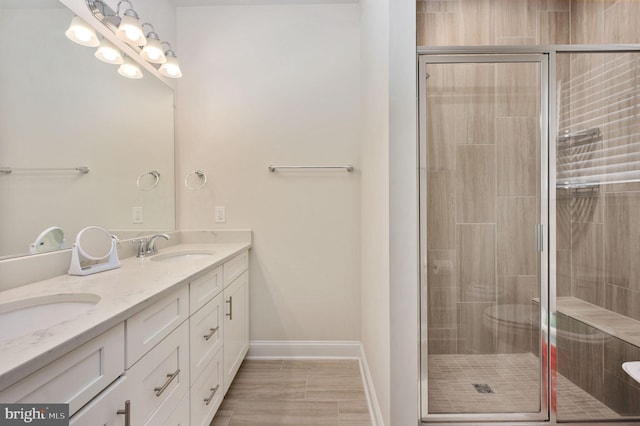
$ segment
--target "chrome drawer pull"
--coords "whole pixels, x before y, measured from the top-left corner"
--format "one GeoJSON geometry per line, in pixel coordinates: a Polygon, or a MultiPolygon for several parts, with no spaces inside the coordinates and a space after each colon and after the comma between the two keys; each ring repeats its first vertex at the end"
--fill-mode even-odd
{"type": "Polygon", "coordinates": [[[157,397],[161,396],[161,395],[170,384],[178,375],[180,373],[180,369],[179,368],[173,373],[167,374],[167,376],[168,380],[166,381],[162,387],[158,387],[154,388],[155,394],[157,397]]]}
{"type": "Polygon", "coordinates": [[[233,307],[232,296],[230,296],[228,301],[225,302],[228,303],[229,303],[229,313],[225,315],[228,316],[231,321],[232,319],[232,315],[233,307]]]}
{"type": "Polygon", "coordinates": [[[219,330],[219,326],[214,327],[216,328],[210,328],[210,333],[206,335],[203,336],[206,341],[207,341],[219,330]]]}
{"type": "Polygon", "coordinates": [[[119,415],[124,414],[125,417],[124,422],[124,426],[131,426],[130,419],[131,412],[130,408],[130,404],[131,406],[130,400],[126,400],[125,402],[125,406],[124,410],[118,410],[117,413],[119,415]]]}
{"type": "Polygon", "coordinates": [[[217,385],[215,388],[211,388],[210,391],[212,391],[212,392],[208,398],[204,399],[205,405],[209,405],[210,403],[213,399],[220,386],[221,385],[217,385]]]}

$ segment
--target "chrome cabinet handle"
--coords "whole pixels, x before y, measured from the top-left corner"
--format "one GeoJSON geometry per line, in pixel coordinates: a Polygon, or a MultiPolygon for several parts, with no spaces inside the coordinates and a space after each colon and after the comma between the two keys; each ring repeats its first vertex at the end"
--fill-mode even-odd
{"type": "Polygon", "coordinates": [[[232,300],[232,296],[230,296],[228,301],[225,302],[228,303],[229,303],[229,313],[225,315],[228,316],[231,321],[232,319],[232,313],[233,307],[232,300]]]}
{"type": "Polygon", "coordinates": [[[158,387],[154,388],[155,394],[158,398],[163,393],[173,380],[177,377],[180,372],[180,371],[179,367],[174,373],[167,374],[167,376],[168,380],[164,383],[162,387],[158,387]]]}
{"type": "Polygon", "coordinates": [[[219,326],[214,327],[216,328],[210,328],[210,333],[206,335],[203,336],[206,341],[207,341],[219,330],[219,326]]]}
{"type": "Polygon", "coordinates": [[[210,388],[210,391],[212,391],[208,398],[204,399],[205,405],[209,405],[210,403],[213,399],[220,386],[221,385],[218,385],[214,388],[210,388]]]}
{"type": "Polygon", "coordinates": [[[124,425],[125,426],[131,426],[130,419],[131,412],[130,408],[131,404],[129,399],[125,401],[125,406],[124,410],[118,410],[116,414],[121,415],[123,414],[125,416],[124,425]]]}

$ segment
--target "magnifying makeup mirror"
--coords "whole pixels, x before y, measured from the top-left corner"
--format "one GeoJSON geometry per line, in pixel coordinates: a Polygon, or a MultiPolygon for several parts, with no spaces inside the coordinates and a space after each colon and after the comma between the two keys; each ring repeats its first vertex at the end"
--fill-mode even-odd
{"type": "Polygon", "coordinates": [[[40,253],[64,248],[66,243],[64,236],[64,232],[62,228],[54,226],[46,229],[40,233],[34,242],[30,244],[29,252],[32,254],[40,253]]]}
{"type": "Polygon", "coordinates": [[[111,234],[103,228],[96,226],[90,226],[81,230],[77,235],[75,242],[72,247],[72,256],[71,263],[68,273],[71,275],[88,275],[112,269],[119,268],[120,264],[117,252],[117,237],[111,234]]]}

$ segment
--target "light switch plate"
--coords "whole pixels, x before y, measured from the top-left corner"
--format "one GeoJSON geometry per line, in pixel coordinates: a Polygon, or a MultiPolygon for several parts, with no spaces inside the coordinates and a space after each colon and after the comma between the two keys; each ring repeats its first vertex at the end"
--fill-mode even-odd
{"type": "Polygon", "coordinates": [[[226,214],[225,207],[223,206],[216,206],[215,209],[215,222],[218,223],[225,223],[226,221],[226,214]]]}
{"type": "Polygon", "coordinates": [[[139,206],[135,206],[137,207],[132,207],[132,223],[135,224],[142,224],[143,222],[143,207],[139,206]]]}

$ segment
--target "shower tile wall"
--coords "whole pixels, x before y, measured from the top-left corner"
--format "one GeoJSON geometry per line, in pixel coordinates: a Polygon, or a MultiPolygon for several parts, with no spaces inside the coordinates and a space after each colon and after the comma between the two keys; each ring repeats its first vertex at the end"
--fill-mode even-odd
{"type": "MultiPolygon", "coordinates": [[[[539,135],[537,88],[515,86],[514,81],[535,68],[529,64],[472,64],[463,66],[437,65],[429,78],[428,121],[428,159],[428,204],[427,219],[428,245],[428,351],[433,354],[527,352],[538,342],[526,330],[519,336],[509,337],[497,326],[482,320],[486,310],[514,307],[518,315],[531,316],[530,298],[538,297],[537,259],[532,249],[535,245],[533,229],[537,222],[539,169],[537,142],[539,135]]],[[[568,43],[569,4],[561,1],[451,0],[447,1],[418,1],[418,45],[483,45],[568,43]]],[[[538,81],[536,73],[527,80],[538,81]]]]}
{"type": "MultiPolygon", "coordinates": [[[[428,176],[429,180],[429,269],[428,274],[430,305],[428,321],[429,353],[492,353],[505,348],[497,348],[497,330],[486,330],[478,316],[487,307],[500,303],[517,304],[536,296],[537,276],[527,275],[529,267],[507,242],[520,237],[510,235],[517,229],[526,229],[510,219],[520,211],[530,211],[524,204],[538,178],[522,165],[532,156],[531,145],[512,135],[529,134],[536,125],[523,111],[506,118],[498,110],[509,103],[488,111],[482,108],[484,92],[454,102],[446,90],[476,81],[477,86],[491,78],[487,72],[463,76],[430,77],[429,84],[443,89],[431,102],[450,102],[428,116],[428,123],[437,123],[427,137],[444,142],[429,148],[428,176]],[[482,177],[492,160],[496,167],[494,216],[487,200],[475,200],[458,207],[461,188],[474,176],[482,177]],[[471,239],[476,247],[489,246],[494,239],[497,250],[483,254],[461,272],[458,264],[466,243],[471,239]],[[474,113],[494,116],[488,126],[473,128],[474,113]],[[482,156],[484,165],[474,164],[468,157],[473,149],[482,156]],[[456,178],[458,164],[469,164],[469,169],[456,178]],[[485,142],[478,147],[475,135],[483,135],[485,142]],[[470,287],[469,276],[474,276],[475,286],[470,287]],[[489,265],[495,259],[495,270],[489,265]],[[480,223],[467,223],[477,218],[480,223]]],[[[640,2],[619,0],[417,0],[417,45],[422,46],[640,43],[640,2]]],[[[638,320],[640,315],[640,184],[608,185],[589,197],[559,192],[556,205],[557,295],[576,297],[638,320]]],[[[637,414],[640,387],[622,372],[619,365],[625,360],[640,359],[640,349],[618,339],[603,336],[598,348],[581,348],[579,343],[560,338],[558,342],[558,368],[576,384],[601,399],[620,414],[637,414]]],[[[567,81],[593,69],[608,70],[613,61],[597,55],[570,55],[558,56],[557,73],[559,80],[567,81]]],[[[617,137],[616,142],[607,142],[607,147],[629,143],[631,138],[619,136],[640,134],[640,120],[635,119],[633,125],[625,130],[600,123],[604,139],[617,137]]],[[[559,330],[576,331],[587,337],[601,332],[563,315],[558,322],[559,330]]],[[[629,68],[640,81],[640,66],[629,68]]],[[[590,117],[603,116],[602,111],[595,111],[590,117]]],[[[517,349],[525,349],[523,342],[516,342],[517,349]]],[[[558,156],[558,167],[567,160],[558,156]]],[[[569,100],[563,96],[561,104],[567,106],[569,100]]],[[[483,184],[473,183],[477,189],[483,184]]]]}
{"type": "MultiPolygon", "coordinates": [[[[537,110],[537,85],[521,87],[514,85],[514,77],[526,75],[534,65],[530,64],[435,64],[429,67],[428,96],[429,149],[428,160],[428,231],[429,331],[429,349],[431,353],[475,353],[530,352],[531,339],[529,335],[517,336],[511,342],[493,322],[485,318],[487,310],[507,305],[516,306],[522,315],[530,315],[530,299],[538,295],[537,263],[533,230],[537,220],[538,168],[537,141],[539,137],[537,110]]],[[[532,74],[528,81],[537,82],[537,75],[532,74]]]]}

